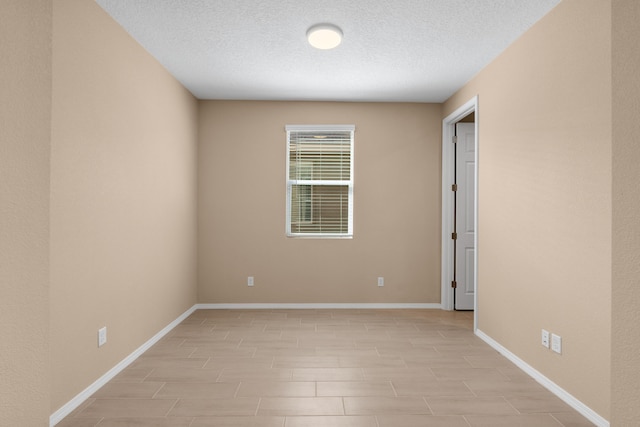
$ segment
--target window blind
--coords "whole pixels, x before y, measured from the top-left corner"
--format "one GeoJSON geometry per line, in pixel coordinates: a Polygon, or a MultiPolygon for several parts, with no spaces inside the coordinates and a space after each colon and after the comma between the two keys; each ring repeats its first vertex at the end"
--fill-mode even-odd
{"type": "Polygon", "coordinates": [[[298,126],[287,126],[287,236],[352,237],[353,233],[353,142],[354,126],[324,126],[320,127],[298,126]]]}

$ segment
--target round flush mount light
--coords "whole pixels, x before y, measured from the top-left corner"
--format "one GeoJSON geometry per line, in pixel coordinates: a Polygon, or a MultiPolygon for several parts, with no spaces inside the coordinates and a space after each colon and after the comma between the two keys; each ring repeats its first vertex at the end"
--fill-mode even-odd
{"type": "Polygon", "coordinates": [[[342,40],[343,34],[340,28],[331,24],[318,24],[309,28],[307,32],[307,38],[309,43],[315,48],[325,50],[332,49],[338,46],[342,40]]]}

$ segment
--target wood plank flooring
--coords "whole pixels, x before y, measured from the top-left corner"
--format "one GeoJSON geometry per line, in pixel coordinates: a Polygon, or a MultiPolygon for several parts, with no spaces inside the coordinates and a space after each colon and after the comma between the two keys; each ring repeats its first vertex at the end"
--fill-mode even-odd
{"type": "Polygon", "coordinates": [[[61,422],[58,427],[205,427],[330,427],[580,427],[593,425],[471,333],[473,312],[450,312],[438,310],[341,310],[198,310],[61,422]]]}

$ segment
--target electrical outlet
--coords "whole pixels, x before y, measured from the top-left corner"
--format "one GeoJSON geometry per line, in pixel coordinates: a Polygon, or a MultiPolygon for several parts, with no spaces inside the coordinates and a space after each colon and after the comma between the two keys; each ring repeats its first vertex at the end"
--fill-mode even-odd
{"type": "Polygon", "coordinates": [[[543,347],[549,348],[550,346],[550,335],[548,331],[543,329],[542,328],[541,335],[541,343],[543,347]]]}
{"type": "Polygon", "coordinates": [[[384,277],[378,277],[377,282],[379,287],[383,287],[384,285],[384,277]]]}
{"type": "Polygon", "coordinates": [[[106,326],[104,327],[99,329],[98,332],[98,347],[100,347],[104,345],[107,341],[107,330],[106,326]]]}
{"type": "Polygon", "coordinates": [[[247,285],[250,287],[254,286],[254,278],[253,276],[249,276],[247,281],[247,285]]]}
{"type": "Polygon", "coordinates": [[[551,334],[551,349],[555,352],[561,354],[562,352],[562,337],[555,334],[551,334]]]}

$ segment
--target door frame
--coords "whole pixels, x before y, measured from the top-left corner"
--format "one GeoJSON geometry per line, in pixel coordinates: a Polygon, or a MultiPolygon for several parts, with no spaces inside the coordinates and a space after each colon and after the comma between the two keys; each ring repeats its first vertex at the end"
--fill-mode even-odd
{"type": "Polygon", "coordinates": [[[475,111],[475,185],[473,190],[475,194],[474,203],[474,227],[475,231],[474,244],[475,249],[474,260],[475,289],[474,296],[474,332],[477,328],[478,308],[477,300],[478,292],[478,244],[478,173],[479,165],[478,161],[479,121],[478,96],[476,95],[449,115],[443,119],[442,136],[442,246],[441,261],[441,305],[443,310],[453,310],[454,292],[451,283],[453,279],[454,252],[454,245],[451,237],[454,227],[454,208],[455,198],[451,186],[455,178],[455,154],[454,145],[451,141],[455,133],[455,124],[469,114],[475,111]]]}

